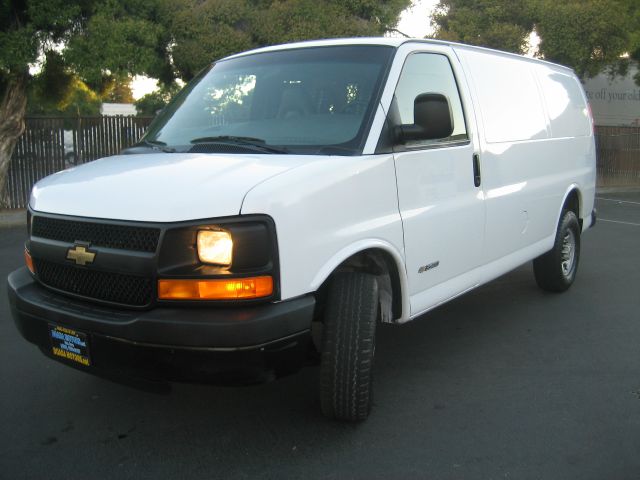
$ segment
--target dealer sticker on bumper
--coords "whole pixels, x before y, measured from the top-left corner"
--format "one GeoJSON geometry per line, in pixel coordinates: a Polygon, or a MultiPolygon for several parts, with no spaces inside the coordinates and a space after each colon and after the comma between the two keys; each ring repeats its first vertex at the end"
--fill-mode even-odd
{"type": "Polygon", "coordinates": [[[86,334],[60,326],[49,325],[49,329],[52,346],[52,353],[56,356],[79,363],[85,366],[90,366],[90,360],[87,338],[86,334]]]}

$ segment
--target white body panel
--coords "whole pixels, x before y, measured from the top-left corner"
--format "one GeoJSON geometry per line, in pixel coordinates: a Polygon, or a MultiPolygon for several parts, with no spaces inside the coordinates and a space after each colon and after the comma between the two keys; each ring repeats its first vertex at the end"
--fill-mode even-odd
{"type": "Polygon", "coordinates": [[[595,191],[595,147],[585,99],[574,76],[567,68],[515,58],[510,55],[463,47],[455,48],[465,67],[475,105],[480,113],[477,117],[481,151],[481,166],[486,209],[486,231],[484,263],[493,262],[518,250],[546,239],[547,250],[551,248],[561,206],[570,186],[575,185],[582,196],[580,218],[588,217],[592,210],[595,191]],[[581,97],[563,100],[562,91],[542,86],[540,79],[558,76],[573,82],[581,97]],[[563,111],[576,108],[576,102],[581,102],[576,115],[563,115],[563,111]]]}
{"type": "Polygon", "coordinates": [[[238,215],[243,198],[247,191],[258,183],[304,163],[320,159],[322,157],[265,155],[231,155],[188,153],[125,155],[105,158],[52,175],[37,183],[32,192],[30,203],[31,208],[42,212],[99,218],[144,221],[168,222],[238,215]]]}
{"type": "Polygon", "coordinates": [[[248,192],[242,207],[242,214],[267,213],[275,220],[277,228],[281,276],[281,289],[283,298],[289,298],[315,291],[340,263],[353,254],[368,248],[380,248],[388,252],[400,263],[404,258],[402,222],[398,210],[393,157],[388,155],[357,157],[330,157],[287,172],[257,186],[248,192]]]}
{"type": "Polygon", "coordinates": [[[398,265],[403,310],[398,322],[406,321],[480,284],[485,283],[550,249],[564,200],[573,189],[578,192],[583,229],[589,227],[595,192],[595,146],[583,91],[571,71],[563,67],[500,52],[441,42],[388,39],[355,39],[303,43],[263,49],[270,50],[344,44],[383,44],[397,49],[361,156],[163,154],[130,155],[104,159],[48,178],[35,185],[30,207],[43,212],[100,218],[167,222],[221,217],[242,214],[267,214],[275,220],[279,251],[281,300],[315,292],[339,264],[354,254],[367,249],[385,250],[398,265]],[[455,75],[465,115],[468,138],[467,144],[380,154],[374,154],[407,56],[419,51],[447,55],[455,75]],[[474,186],[472,155],[479,154],[482,183],[474,186]],[[419,267],[439,260],[439,267],[419,274],[419,267]]]}

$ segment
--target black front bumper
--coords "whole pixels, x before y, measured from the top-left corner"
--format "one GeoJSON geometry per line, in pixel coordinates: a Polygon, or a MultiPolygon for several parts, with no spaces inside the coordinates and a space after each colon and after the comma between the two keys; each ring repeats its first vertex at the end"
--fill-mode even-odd
{"type": "Polygon", "coordinates": [[[31,276],[26,268],[21,268],[8,276],[9,303],[16,325],[24,338],[37,346],[47,355],[77,368],[117,380],[142,379],[157,381],[184,381],[218,383],[255,382],[296,371],[306,362],[310,342],[310,330],[315,301],[311,295],[284,302],[236,308],[159,308],[143,311],[113,309],[74,299],[52,292],[38,284],[31,276]],[[92,366],[86,367],[52,356],[49,328],[52,323],[88,334],[92,366]]]}

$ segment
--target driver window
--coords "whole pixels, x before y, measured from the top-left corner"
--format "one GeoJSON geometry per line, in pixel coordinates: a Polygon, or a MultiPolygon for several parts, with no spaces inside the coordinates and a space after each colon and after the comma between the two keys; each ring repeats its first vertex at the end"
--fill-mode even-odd
{"type": "Polygon", "coordinates": [[[451,66],[447,57],[441,54],[417,53],[409,56],[404,65],[396,90],[391,108],[394,123],[409,124],[414,124],[414,100],[421,93],[438,93],[447,97],[451,108],[454,128],[451,136],[443,139],[412,141],[406,144],[410,146],[430,145],[455,141],[468,140],[468,136],[461,101],[456,82],[451,66]]]}

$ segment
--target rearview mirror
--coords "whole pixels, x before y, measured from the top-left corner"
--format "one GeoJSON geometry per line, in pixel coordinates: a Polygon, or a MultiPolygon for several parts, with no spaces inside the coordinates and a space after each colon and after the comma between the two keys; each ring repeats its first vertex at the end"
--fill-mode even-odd
{"type": "Polygon", "coordinates": [[[397,143],[403,143],[414,140],[424,140],[439,139],[449,137],[453,131],[453,120],[449,103],[447,97],[441,94],[433,93],[424,93],[417,96],[414,101],[414,124],[404,124],[396,127],[395,135],[397,143]]]}

